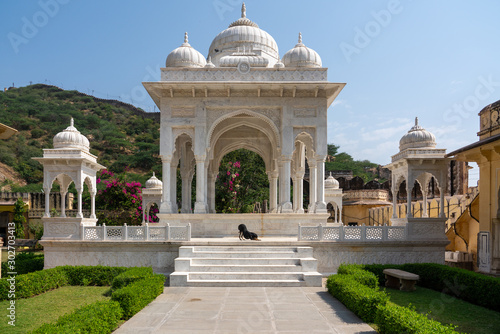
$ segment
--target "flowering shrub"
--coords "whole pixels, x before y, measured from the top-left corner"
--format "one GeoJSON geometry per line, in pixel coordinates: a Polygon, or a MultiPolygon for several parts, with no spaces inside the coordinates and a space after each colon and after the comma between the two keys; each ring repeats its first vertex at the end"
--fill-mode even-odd
{"type": "MultiPolygon", "coordinates": [[[[142,196],[141,191],[142,187],[140,182],[132,181],[128,180],[127,168],[124,173],[116,174],[107,170],[103,170],[99,173],[96,181],[98,190],[96,196],[96,213],[99,220],[99,224],[114,225],[122,225],[125,223],[128,225],[140,225],[142,222],[142,196]]],[[[154,207],[150,211],[150,216],[148,221],[158,221],[156,214],[159,210],[154,207]]],[[[85,205],[89,207],[89,198],[85,198],[85,205]]]]}
{"type": "Polygon", "coordinates": [[[238,212],[241,207],[241,201],[238,201],[238,191],[241,186],[241,178],[239,178],[240,174],[241,163],[238,161],[233,162],[229,161],[223,165],[219,168],[219,174],[217,177],[218,192],[220,197],[219,200],[219,211],[223,213],[234,213],[238,212]],[[221,171],[226,171],[222,174],[221,171]]]}

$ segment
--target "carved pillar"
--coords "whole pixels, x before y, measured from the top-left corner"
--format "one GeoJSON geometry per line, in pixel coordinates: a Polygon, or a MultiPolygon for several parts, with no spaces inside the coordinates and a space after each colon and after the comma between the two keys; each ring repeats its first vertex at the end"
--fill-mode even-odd
{"type": "Polygon", "coordinates": [[[411,218],[413,217],[412,212],[412,198],[411,193],[412,191],[412,187],[410,187],[410,183],[408,179],[407,181],[407,218],[411,218]]]}
{"type": "Polygon", "coordinates": [[[282,181],[282,187],[280,187],[281,209],[281,213],[292,213],[293,211],[292,203],[290,201],[290,188],[291,166],[291,157],[282,157],[282,176],[281,174],[282,181]]]}
{"type": "Polygon", "coordinates": [[[178,213],[177,198],[177,168],[178,162],[174,164],[171,164],[170,169],[170,184],[171,182],[170,191],[170,198],[172,205],[172,212],[174,213],[178,213]]]}
{"type": "Polygon", "coordinates": [[[207,205],[205,196],[206,190],[206,184],[205,173],[206,175],[205,166],[205,157],[196,157],[196,200],[195,204],[194,213],[200,214],[207,213],[207,205]]]}
{"type": "Polygon", "coordinates": [[[300,173],[296,173],[294,180],[294,212],[297,213],[304,213],[303,204],[303,182],[304,172],[300,173]]]}
{"type": "Polygon", "coordinates": [[[209,212],[211,213],[215,213],[215,186],[217,175],[218,174],[209,173],[208,176],[208,198],[209,212]]]}
{"type": "Polygon", "coordinates": [[[324,197],[324,192],[325,170],[324,165],[325,159],[326,158],[322,156],[318,156],[316,160],[317,164],[317,197],[316,208],[315,212],[318,213],[325,213],[327,212],[326,205],[324,197]]]}
{"type": "Polygon", "coordinates": [[[275,213],[277,209],[278,205],[277,203],[278,201],[277,195],[278,189],[278,173],[277,171],[273,171],[268,174],[270,186],[270,191],[269,189],[270,197],[270,208],[269,208],[271,213],[275,213]]]}
{"type": "Polygon", "coordinates": [[[315,211],[316,204],[317,198],[317,169],[316,164],[311,161],[308,160],[309,168],[310,172],[309,185],[310,189],[309,190],[309,203],[308,212],[310,213],[314,213],[315,211]]]}
{"type": "Polygon", "coordinates": [[[83,218],[82,207],[82,198],[83,188],[77,188],[77,200],[78,206],[77,213],[76,217],[79,218],[83,218]]]}
{"type": "Polygon", "coordinates": [[[171,161],[162,157],[162,172],[163,178],[162,201],[160,207],[160,213],[172,213],[171,192],[171,165],[171,161]]]}
{"type": "Polygon", "coordinates": [[[96,192],[95,190],[90,193],[91,197],[91,211],[90,218],[94,219],[96,218],[95,209],[95,204],[96,192]]]}
{"type": "Polygon", "coordinates": [[[51,187],[44,187],[45,201],[45,210],[44,217],[48,218],[49,216],[50,218],[50,193],[51,187]]]}
{"type": "Polygon", "coordinates": [[[60,217],[66,217],[66,212],[65,214],[66,206],[66,197],[67,191],[62,191],[60,192],[61,198],[61,212],[60,217]]]}

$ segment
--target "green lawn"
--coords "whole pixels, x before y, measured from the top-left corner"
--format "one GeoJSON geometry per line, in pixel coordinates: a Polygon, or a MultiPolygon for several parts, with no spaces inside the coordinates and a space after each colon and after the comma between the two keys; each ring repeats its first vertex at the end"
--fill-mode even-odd
{"type": "Polygon", "coordinates": [[[69,313],[82,306],[100,300],[111,299],[103,295],[111,288],[106,286],[102,287],[97,287],[91,286],[87,287],[79,286],[65,286],[28,299],[20,299],[16,300],[16,326],[13,327],[8,324],[7,309],[9,305],[9,301],[0,301],[0,333],[7,333],[11,334],[20,333],[26,333],[37,328],[44,323],[51,323],[56,321],[62,315],[69,313]]]}
{"type": "Polygon", "coordinates": [[[430,312],[430,317],[444,324],[451,323],[458,326],[457,331],[465,333],[497,334],[500,333],[500,313],[478,306],[474,305],[439,292],[417,286],[415,292],[404,292],[392,289],[385,289],[390,296],[390,301],[401,306],[407,306],[411,303],[415,307],[417,311],[424,314],[430,312]]]}

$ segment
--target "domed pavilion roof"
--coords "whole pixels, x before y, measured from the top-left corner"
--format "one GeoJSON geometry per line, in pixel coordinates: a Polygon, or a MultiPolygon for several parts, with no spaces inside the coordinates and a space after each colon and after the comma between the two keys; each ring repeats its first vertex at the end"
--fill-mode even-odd
{"type": "Polygon", "coordinates": [[[399,144],[400,151],[411,148],[435,148],[436,144],[435,137],[432,133],[419,126],[418,122],[418,118],[416,116],[415,120],[415,124],[400,140],[400,146],[399,144]]]}
{"type": "Polygon", "coordinates": [[[166,63],[166,67],[204,67],[207,63],[204,56],[190,45],[188,42],[188,35],[186,31],[184,39],[184,43],[179,47],[175,49],[167,56],[166,63]]]}
{"type": "Polygon", "coordinates": [[[299,33],[298,43],[290,50],[283,55],[282,61],[285,67],[321,67],[322,63],[321,59],[318,53],[312,49],[305,46],[302,42],[302,35],[303,34],[299,33]]]}
{"type": "Polygon", "coordinates": [[[53,140],[53,144],[54,148],[59,149],[66,149],[64,148],[73,149],[80,149],[84,151],[89,152],[90,147],[89,140],[77,130],[74,126],[74,121],[71,117],[71,122],[69,127],[54,136],[53,140]]]}

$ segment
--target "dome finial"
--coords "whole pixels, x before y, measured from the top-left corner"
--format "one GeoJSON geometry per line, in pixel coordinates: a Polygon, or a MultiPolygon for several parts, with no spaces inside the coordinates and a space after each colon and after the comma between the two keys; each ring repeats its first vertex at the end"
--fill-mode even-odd
{"type": "Polygon", "coordinates": [[[415,117],[415,126],[418,126],[418,117],[415,117]]]}
{"type": "Polygon", "coordinates": [[[155,177],[155,172],[153,170],[153,175],[151,176],[155,177]]]}
{"type": "Polygon", "coordinates": [[[302,42],[302,36],[301,32],[299,32],[298,43],[301,44],[302,42]]]}
{"type": "Polygon", "coordinates": [[[74,120],[71,116],[70,125],[72,127],[74,127],[74,120]]]}
{"type": "Polygon", "coordinates": [[[188,43],[188,34],[189,33],[185,32],[184,39],[184,43],[188,43]]]}
{"type": "Polygon", "coordinates": [[[241,18],[246,18],[246,7],[244,2],[242,3],[241,14],[241,18]]]}

